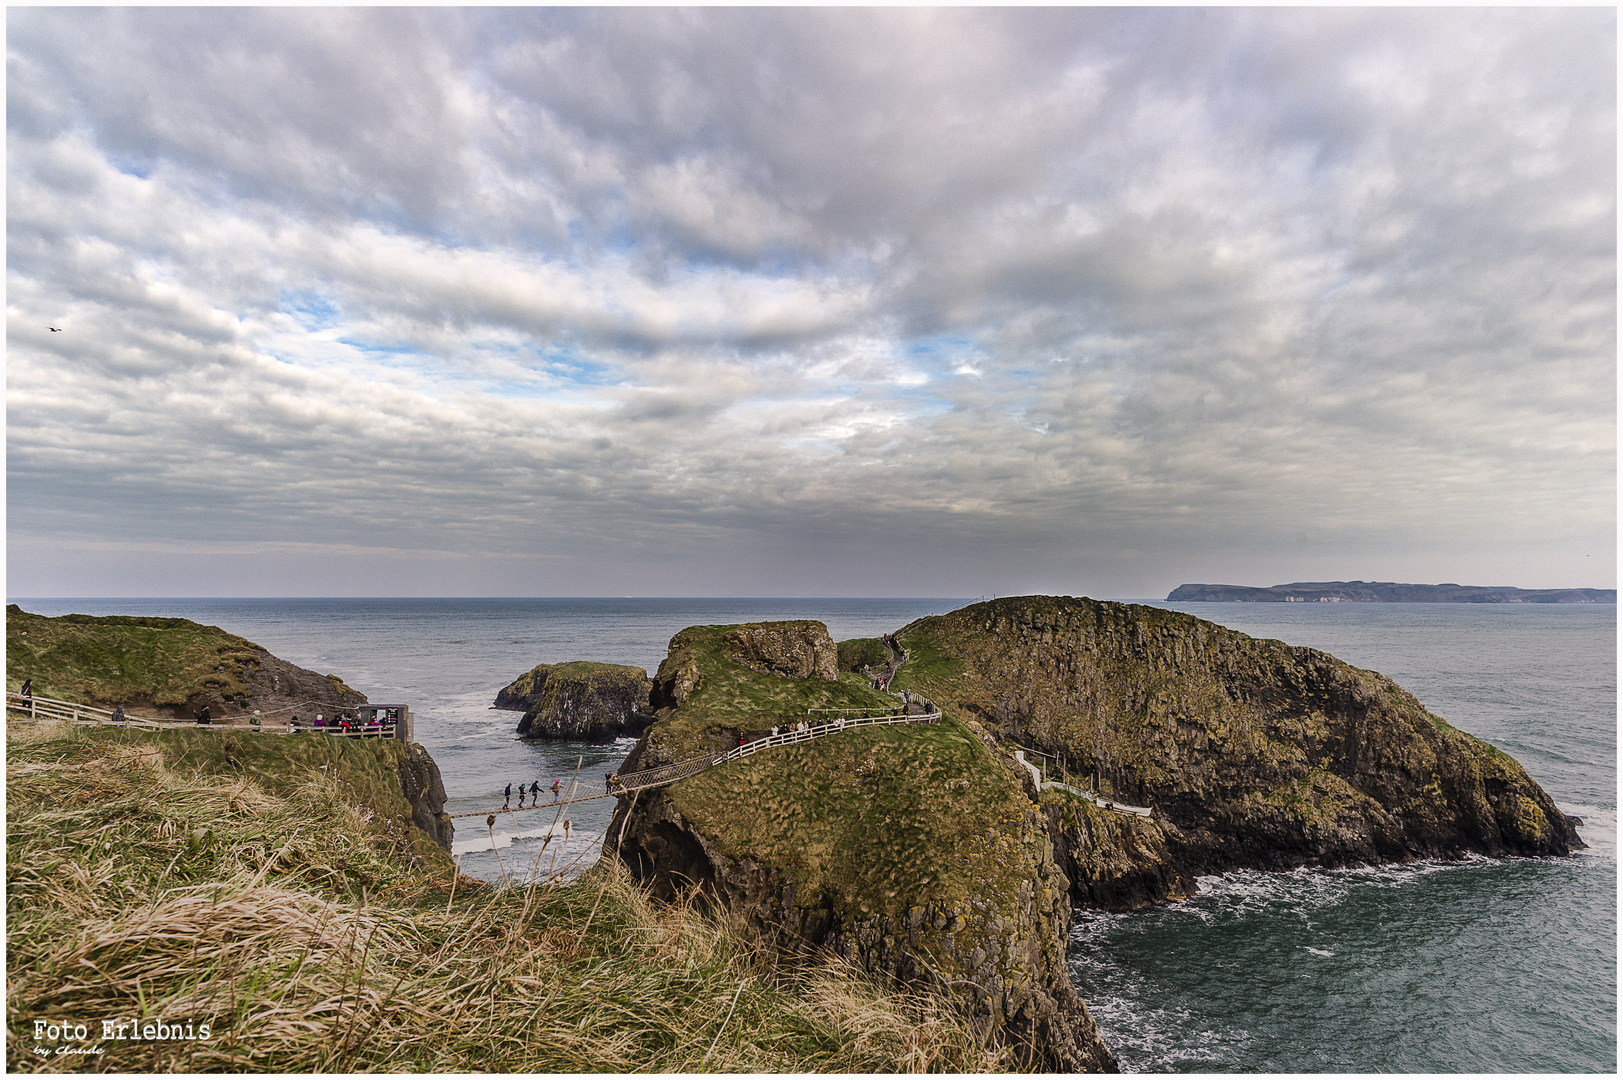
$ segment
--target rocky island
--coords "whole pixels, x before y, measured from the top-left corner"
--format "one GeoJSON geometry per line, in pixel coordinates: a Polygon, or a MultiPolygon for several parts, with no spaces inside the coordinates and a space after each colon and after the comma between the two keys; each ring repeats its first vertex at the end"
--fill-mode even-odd
{"type": "Polygon", "coordinates": [[[583,661],[538,665],[498,692],[492,707],[524,713],[516,729],[521,738],[605,742],[627,735],[640,734],[653,719],[648,706],[651,683],[644,668],[583,661]]]}
{"type": "Polygon", "coordinates": [[[1170,602],[1377,602],[1404,603],[1593,603],[1616,604],[1616,589],[1557,589],[1529,590],[1504,586],[1466,586],[1450,583],[1432,585],[1383,582],[1350,581],[1346,582],[1300,582],[1262,588],[1230,585],[1184,584],[1173,590],[1166,599],[1170,602]]]}
{"type": "MultiPolygon", "coordinates": [[[[1560,855],[1582,846],[1576,826],[1509,756],[1453,727],[1388,679],[1317,651],[1258,639],[1165,609],[1064,597],[1005,598],[912,622],[895,634],[907,657],[891,688],[937,705],[945,715],[932,725],[862,728],[728,762],[671,785],[622,797],[604,851],[659,896],[702,895],[751,927],[782,956],[837,952],[882,977],[948,994],[1027,1069],[1110,1070],[1115,1062],[1069,980],[1064,959],[1072,907],[1131,908],[1190,896],[1197,875],[1239,868],[1335,867],[1467,855],[1560,855]]],[[[839,660],[882,655],[865,642],[834,644],[820,622],[689,628],[676,635],[653,681],[654,721],[624,766],[637,770],[722,750],[823,709],[898,710],[902,705],[839,660]]]]}

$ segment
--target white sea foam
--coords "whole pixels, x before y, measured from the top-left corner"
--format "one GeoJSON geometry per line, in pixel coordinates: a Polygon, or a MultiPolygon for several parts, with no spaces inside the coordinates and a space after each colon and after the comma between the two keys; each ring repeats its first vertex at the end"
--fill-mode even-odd
{"type": "Polygon", "coordinates": [[[1499,865],[1497,860],[1473,852],[1457,860],[1430,859],[1376,866],[1330,869],[1306,867],[1288,871],[1239,870],[1196,878],[1199,892],[1196,897],[1171,909],[1206,922],[1217,916],[1243,914],[1274,905],[1294,907],[1306,913],[1313,909],[1341,903],[1350,888],[1403,888],[1438,873],[1479,871],[1499,865]]]}
{"type": "Polygon", "coordinates": [[[505,849],[521,838],[544,838],[548,836],[560,839],[566,835],[561,823],[555,825],[549,822],[545,825],[519,829],[510,831],[496,831],[453,841],[452,854],[457,855],[475,851],[488,851],[505,849]]]}

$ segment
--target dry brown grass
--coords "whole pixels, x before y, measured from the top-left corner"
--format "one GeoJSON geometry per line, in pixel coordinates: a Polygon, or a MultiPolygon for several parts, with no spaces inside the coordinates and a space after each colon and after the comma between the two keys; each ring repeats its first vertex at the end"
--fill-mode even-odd
{"type": "Polygon", "coordinates": [[[1002,1071],[1012,1063],[940,1001],[888,993],[836,960],[785,972],[691,902],[658,906],[608,864],[568,886],[500,889],[417,866],[331,781],[315,778],[272,792],[253,779],[173,762],[162,740],[125,732],[12,725],[8,737],[8,1067],[21,1071],[406,1071],[619,1072],[1002,1071]],[[209,1022],[209,1040],[104,1042],[101,1056],[36,1056],[34,1019],[86,1023],[96,1044],[103,1018],[209,1022]]]}

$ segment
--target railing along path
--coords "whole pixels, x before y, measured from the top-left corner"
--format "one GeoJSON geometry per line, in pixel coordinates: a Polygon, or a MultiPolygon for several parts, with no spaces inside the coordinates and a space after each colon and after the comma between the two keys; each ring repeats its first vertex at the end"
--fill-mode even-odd
{"type": "Polygon", "coordinates": [[[1039,791],[1061,790],[1092,802],[1101,808],[1146,818],[1155,816],[1153,808],[1126,804],[1112,798],[1107,798],[1087,789],[1077,787],[1065,782],[1046,781],[1038,767],[1026,760],[1024,755],[1030,753],[1059,764],[1059,760],[1053,755],[1016,744],[1013,748],[1016,762],[1029,770],[1039,791]]]}
{"type": "Polygon", "coordinates": [[[25,713],[32,719],[60,720],[86,726],[123,726],[151,730],[172,730],[181,729],[255,732],[273,734],[311,733],[346,738],[392,737],[394,733],[394,725],[365,726],[346,730],[333,726],[319,727],[306,723],[263,721],[258,725],[247,722],[164,720],[125,713],[123,720],[115,720],[113,711],[71,702],[7,692],[6,707],[9,712],[25,713]]]}
{"type": "MultiPolygon", "coordinates": [[[[680,761],[617,776],[611,787],[600,793],[572,795],[549,802],[517,807],[505,806],[497,811],[472,811],[447,815],[452,818],[487,816],[497,813],[514,813],[632,794],[641,790],[668,785],[715,767],[768,749],[800,743],[865,726],[936,723],[943,714],[938,710],[917,714],[906,712],[875,717],[847,715],[865,709],[853,708],[808,708],[807,715],[838,714],[799,731],[795,728],[748,742],[723,753],[700,755],[680,761]]],[[[345,730],[301,724],[264,722],[259,725],[157,720],[125,714],[123,721],[115,720],[113,711],[81,704],[8,692],[5,699],[8,711],[26,713],[32,719],[59,720],[87,726],[123,726],[151,730],[194,729],[272,733],[311,733],[343,738],[392,737],[393,725],[345,730]]],[[[1144,817],[1152,816],[1152,809],[1124,804],[1063,783],[1046,782],[1037,774],[1039,790],[1061,789],[1087,799],[1104,808],[1144,817]]],[[[570,791],[580,790],[572,783],[570,791]]]]}

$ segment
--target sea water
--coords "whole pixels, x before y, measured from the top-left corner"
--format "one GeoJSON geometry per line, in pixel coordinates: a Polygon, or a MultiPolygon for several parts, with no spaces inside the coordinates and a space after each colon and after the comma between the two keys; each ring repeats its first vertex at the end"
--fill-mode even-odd
{"type": "MultiPolygon", "coordinates": [[[[1071,955],[1073,977],[1125,1070],[1134,1071],[1616,1071],[1616,608],[1584,605],[1172,604],[1155,602],[1259,636],[1317,648],[1394,678],[1436,714],[1514,755],[1567,813],[1581,816],[1587,850],[1566,859],[1471,859],[1334,872],[1236,873],[1201,879],[1198,899],[1130,914],[1078,913],[1071,955]]],[[[656,668],[670,637],[683,626],[792,618],[821,619],[837,639],[877,635],[966,603],[960,600],[406,599],[15,600],[30,612],[180,616],[223,627],[300,666],[337,674],[376,703],[404,702],[412,708],[417,737],[439,762],[452,813],[500,808],[505,785],[538,781],[546,791],[539,811],[457,819],[456,856],[465,874],[512,882],[551,872],[577,873],[598,856],[614,800],[579,802],[562,814],[549,807],[553,779],[597,790],[633,744],[517,743],[518,714],[489,708],[497,690],[536,664],[586,659],[656,668]]]]}
{"type": "Polygon", "coordinates": [[[1347,871],[1241,872],[1201,878],[1198,898],[1133,914],[1080,913],[1073,928],[1072,977],[1127,1071],[1538,1072],[1615,1072],[1617,1064],[1616,609],[1609,605],[1288,604],[1158,603],[1258,636],[1322,649],[1350,663],[1387,674],[1445,720],[1511,753],[1567,813],[1581,816],[1587,849],[1570,858],[1437,861],[1347,871]]]}
{"type": "Polygon", "coordinates": [[[804,618],[823,620],[836,640],[885,634],[920,616],[962,607],[963,600],[590,598],[580,599],[14,599],[27,611],[50,616],[69,613],[177,616],[220,627],[257,643],[287,662],[340,677],[375,704],[406,704],[411,708],[415,739],[427,748],[440,769],[448,797],[445,812],[475,814],[454,819],[453,855],[464,873],[487,880],[518,882],[558,875],[574,877],[598,859],[616,802],[608,797],[553,807],[551,785],[584,795],[604,792],[606,773],[617,770],[636,740],[595,743],[517,741],[519,713],[491,708],[497,691],[538,664],[583,660],[638,666],[653,675],[673,634],[688,626],[804,618]],[[518,785],[541,787],[541,808],[519,810],[518,785]]]}

